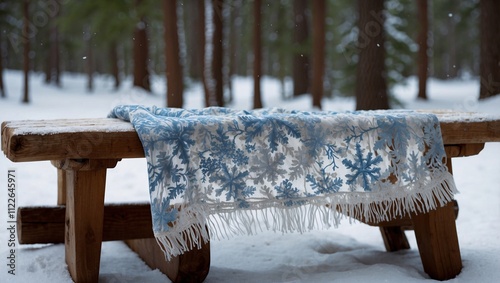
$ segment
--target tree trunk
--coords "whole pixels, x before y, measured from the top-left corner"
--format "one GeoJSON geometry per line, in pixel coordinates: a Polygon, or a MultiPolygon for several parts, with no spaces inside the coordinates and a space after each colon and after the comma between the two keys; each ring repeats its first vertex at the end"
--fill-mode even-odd
{"type": "Polygon", "coordinates": [[[59,30],[56,30],[57,34],[56,37],[57,37],[54,57],[55,77],[54,81],[56,85],[56,86],[61,87],[61,72],[60,45],[60,35],[59,30]]]}
{"type": "Polygon", "coordinates": [[[480,81],[481,79],[479,99],[483,99],[500,94],[500,22],[498,18],[500,14],[500,1],[494,0],[480,0],[480,81]]]}
{"type": "Polygon", "coordinates": [[[218,106],[224,106],[223,87],[223,76],[222,72],[223,66],[223,16],[222,12],[224,3],[223,0],[212,0],[213,13],[212,17],[214,29],[213,35],[213,39],[212,70],[212,76],[215,84],[213,89],[215,98],[218,106]]]}
{"type": "Polygon", "coordinates": [[[184,1],[184,6],[185,12],[183,17],[185,21],[184,27],[186,42],[186,46],[187,60],[186,67],[188,67],[188,73],[191,78],[201,81],[202,72],[201,66],[203,58],[200,57],[202,53],[200,50],[203,47],[200,42],[200,36],[198,30],[203,19],[199,15],[200,11],[199,8],[200,4],[197,2],[205,2],[203,1],[184,1]]]}
{"type": "Polygon", "coordinates": [[[326,0],[314,0],[312,3],[313,37],[313,56],[312,93],[313,107],[322,108],[321,103],[323,95],[323,84],[325,65],[325,28],[326,6],[326,0]]]}
{"type": "MultiPolygon", "coordinates": [[[[458,44],[450,44],[448,48],[448,61],[446,65],[446,79],[454,78],[458,78],[458,72],[457,65],[459,61],[457,56],[458,52],[457,47],[458,49],[458,44]]],[[[455,43],[457,39],[457,24],[453,18],[449,18],[447,22],[448,24],[447,30],[449,42],[455,43]]]]}
{"type": "Polygon", "coordinates": [[[2,34],[0,34],[0,97],[4,98],[6,97],[6,93],[3,76],[3,51],[2,47],[3,45],[3,41],[2,34]]]}
{"type": "Polygon", "coordinates": [[[48,84],[54,83],[56,86],[60,87],[60,48],[59,31],[56,22],[59,15],[60,8],[57,8],[52,16],[49,21],[50,28],[48,30],[49,45],[49,49],[46,55],[45,76],[45,83],[48,84]]]}
{"type": "Polygon", "coordinates": [[[356,110],[383,109],[388,109],[389,107],[386,78],[385,60],[384,33],[384,18],[383,14],[384,6],[384,0],[358,0],[359,10],[359,18],[358,23],[359,31],[358,38],[359,60],[357,66],[356,97],[356,110]]]}
{"type": "Polygon", "coordinates": [[[84,39],[86,41],[86,45],[87,53],[85,57],[85,67],[87,75],[87,91],[89,92],[93,92],[94,88],[93,76],[94,72],[94,64],[93,60],[94,60],[92,44],[92,36],[90,32],[90,28],[87,28],[87,30],[85,34],[84,39]]]}
{"type": "Polygon", "coordinates": [[[307,0],[294,0],[294,24],[295,26],[293,34],[294,39],[293,72],[293,94],[296,96],[307,93],[309,89],[309,72],[310,68],[309,57],[309,53],[306,45],[309,35],[307,16],[306,9],[307,11],[307,0]]]}
{"type": "Polygon", "coordinates": [[[165,40],[166,68],[167,91],[166,95],[167,107],[183,108],[183,83],[182,68],[180,62],[179,43],[177,19],[177,0],[163,0],[164,20],[164,28],[165,32],[164,36],[165,40]]]}
{"type": "Polygon", "coordinates": [[[44,80],[45,84],[50,84],[51,82],[51,75],[52,71],[51,66],[52,60],[51,55],[51,51],[49,47],[49,49],[45,55],[46,59],[44,68],[45,78],[44,80]]]}
{"type": "Polygon", "coordinates": [[[118,60],[118,55],[117,44],[115,40],[110,43],[109,50],[111,69],[111,73],[114,79],[114,89],[117,91],[120,85],[120,78],[118,60]]]}
{"type": "Polygon", "coordinates": [[[148,64],[149,54],[149,48],[147,36],[147,24],[143,18],[137,24],[134,31],[133,44],[134,70],[133,75],[134,73],[133,85],[139,87],[140,87],[149,92],[150,90],[150,81],[148,64]]]}
{"type": "MultiPolygon", "coordinates": [[[[198,35],[198,39],[200,46],[197,50],[200,54],[198,55],[200,59],[200,70],[199,70],[201,77],[204,93],[205,102],[205,106],[208,107],[212,105],[211,100],[212,95],[208,86],[206,74],[209,70],[206,70],[206,40],[205,35],[206,37],[206,33],[205,0],[197,1],[197,7],[198,13],[197,15],[199,19],[196,34],[198,35]]],[[[212,104],[215,105],[215,102],[212,104]]]]}
{"type": "Polygon", "coordinates": [[[24,77],[23,92],[23,96],[22,103],[29,103],[29,77],[30,61],[29,54],[30,50],[29,33],[29,1],[25,0],[22,5],[23,13],[23,39],[24,37],[23,44],[23,67],[24,77]]]}
{"type": "MultiPolygon", "coordinates": [[[[282,99],[286,99],[291,95],[286,90],[285,79],[289,74],[289,53],[289,43],[284,37],[280,38],[278,36],[278,50],[276,59],[278,64],[278,78],[280,82],[280,90],[282,99]]],[[[276,14],[277,22],[277,34],[280,35],[287,33],[288,28],[287,24],[289,20],[286,16],[286,10],[282,8],[280,2],[280,5],[276,14]]]]}
{"type": "Polygon", "coordinates": [[[261,0],[254,0],[254,16],[253,39],[254,61],[253,78],[254,76],[254,92],[253,109],[262,108],[261,91],[261,83],[260,85],[261,71],[262,67],[261,66],[262,57],[261,50],[261,0]]]}
{"type": "MultiPolygon", "coordinates": [[[[51,55],[50,53],[51,61],[51,79],[55,84],[55,85],[59,87],[61,86],[60,77],[60,36],[58,27],[56,23],[54,23],[50,30],[51,44],[51,55]]],[[[57,20],[59,14],[60,8],[58,11],[53,21],[57,20]]]]}
{"type": "Polygon", "coordinates": [[[227,82],[229,94],[228,101],[230,103],[233,101],[234,97],[232,81],[237,69],[237,59],[238,53],[237,51],[240,45],[239,38],[238,36],[241,31],[241,22],[236,20],[241,19],[240,12],[243,4],[241,0],[235,1],[233,0],[230,10],[229,34],[229,41],[228,39],[229,48],[228,63],[227,82]]]}
{"type": "Polygon", "coordinates": [[[418,21],[420,24],[420,28],[417,41],[419,45],[418,54],[418,77],[419,83],[418,94],[418,98],[422,99],[427,100],[427,89],[428,67],[429,64],[428,59],[428,23],[429,25],[428,16],[428,0],[417,0],[418,16],[418,21]]]}

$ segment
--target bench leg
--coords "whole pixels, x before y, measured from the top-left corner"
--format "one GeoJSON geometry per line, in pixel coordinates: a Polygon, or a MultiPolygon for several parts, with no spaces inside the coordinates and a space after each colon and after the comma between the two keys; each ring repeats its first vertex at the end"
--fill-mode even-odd
{"type": "Polygon", "coordinates": [[[84,171],[70,170],[66,171],[66,177],[67,181],[65,233],[65,253],[66,261],[71,276],[75,282],[98,282],[102,238],[104,205],[104,197],[106,173],[106,167],[94,170],[84,171]]]}
{"type": "Polygon", "coordinates": [[[125,240],[126,244],[143,259],[150,268],[154,269],[158,269],[168,277],[174,283],[182,282],[199,283],[203,282],[209,273],[210,265],[210,243],[203,244],[201,249],[194,249],[173,258],[169,261],[166,261],[165,256],[163,252],[154,238],[147,239],[125,240]]]}
{"type": "Polygon", "coordinates": [[[385,245],[386,251],[391,252],[397,251],[405,249],[410,249],[410,246],[402,226],[380,226],[379,228],[385,245]]]}
{"type": "Polygon", "coordinates": [[[104,201],[107,168],[114,168],[120,159],[100,159],[96,160],[84,159],[67,159],[65,160],[52,160],[51,162],[58,170],[58,205],[62,205],[66,204],[65,219],[65,256],[68,269],[73,280],[78,283],[83,282],[98,282],[101,248],[103,233],[104,201]]]}
{"type": "Polygon", "coordinates": [[[456,277],[460,272],[462,268],[462,264],[457,233],[456,231],[454,202],[450,202],[446,205],[438,208],[427,213],[423,213],[416,215],[412,215],[412,220],[413,224],[419,251],[424,270],[431,278],[439,280],[446,280],[456,277]]]}

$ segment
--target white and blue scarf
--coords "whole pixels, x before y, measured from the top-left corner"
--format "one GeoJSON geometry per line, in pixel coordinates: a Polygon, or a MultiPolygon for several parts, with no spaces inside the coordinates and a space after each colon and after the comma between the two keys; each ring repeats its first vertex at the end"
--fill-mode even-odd
{"type": "Polygon", "coordinates": [[[264,229],[285,232],[300,232],[337,225],[341,217],[345,215],[371,222],[384,221],[413,212],[425,212],[451,201],[456,190],[453,179],[445,164],[446,158],[438,120],[435,115],[403,110],[337,112],[318,111],[314,112],[267,109],[244,111],[214,107],[196,110],[131,106],[117,106],[109,116],[132,122],[143,145],[148,167],[149,185],[154,233],[168,259],[196,247],[212,238],[218,238],[241,234],[253,234],[264,229]]]}

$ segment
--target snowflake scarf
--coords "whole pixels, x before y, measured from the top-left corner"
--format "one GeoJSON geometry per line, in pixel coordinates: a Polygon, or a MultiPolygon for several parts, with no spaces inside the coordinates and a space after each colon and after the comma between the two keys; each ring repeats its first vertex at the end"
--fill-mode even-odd
{"type": "Polygon", "coordinates": [[[456,190],[453,180],[444,163],[446,159],[439,123],[435,115],[401,110],[340,112],[313,112],[270,109],[243,111],[215,107],[195,110],[133,106],[117,106],[109,116],[132,122],[141,140],[147,161],[154,233],[168,259],[196,247],[212,238],[219,238],[237,234],[252,234],[265,229],[284,232],[302,232],[317,228],[335,226],[344,215],[371,222],[385,221],[412,212],[424,212],[451,201],[456,190]]]}

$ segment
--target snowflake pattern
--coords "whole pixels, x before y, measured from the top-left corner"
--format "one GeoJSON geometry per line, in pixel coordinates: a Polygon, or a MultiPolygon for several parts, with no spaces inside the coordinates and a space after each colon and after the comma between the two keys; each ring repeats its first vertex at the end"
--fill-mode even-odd
{"type": "Polygon", "coordinates": [[[381,168],[375,166],[382,161],[382,156],[377,156],[373,159],[373,153],[369,152],[365,158],[363,155],[363,151],[360,144],[356,144],[356,152],[355,156],[354,161],[345,158],[342,162],[347,168],[354,172],[354,174],[346,174],[347,179],[346,183],[350,185],[361,182],[362,186],[365,191],[371,191],[371,184],[378,180],[380,176],[380,172],[381,168]]]}
{"type": "Polygon", "coordinates": [[[198,203],[214,211],[226,209],[258,209],[278,202],[285,207],[301,206],[320,196],[333,198],[337,195],[355,192],[372,193],[412,183],[429,177],[429,165],[435,166],[431,170],[447,170],[442,163],[445,154],[438,121],[434,115],[401,110],[379,111],[332,112],[324,111],[313,112],[278,109],[266,109],[243,111],[214,107],[196,110],[134,106],[117,106],[109,116],[132,122],[143,145],[147,161],[154,231],[168,231],[180,216],[182,205],[198,203]],[[398,176],[397,181],[386,182],[389,176],[398,176]]]}

